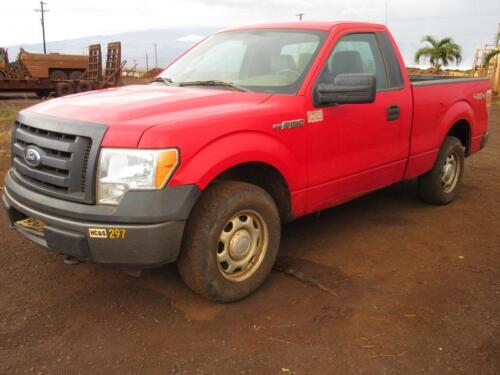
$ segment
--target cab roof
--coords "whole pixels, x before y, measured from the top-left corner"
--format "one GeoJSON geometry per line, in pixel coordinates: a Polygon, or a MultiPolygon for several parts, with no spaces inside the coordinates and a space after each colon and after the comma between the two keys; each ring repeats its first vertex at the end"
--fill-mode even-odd
{"type": "Polygon", "coordinates": [[[298,22],[278,23],[256,24],[224,29],[220,32],[231,31],[245,30],[266,29],[299,29],[308,30],[329,31],[333,28],[337,26],[344,26],[355,25],[359,27],[365,28],[369,27],[380,28],[385,26],[381,24],[369,23],[365,22],[345,21],[327,22],[329,21],[296,21],[298,22]]]}

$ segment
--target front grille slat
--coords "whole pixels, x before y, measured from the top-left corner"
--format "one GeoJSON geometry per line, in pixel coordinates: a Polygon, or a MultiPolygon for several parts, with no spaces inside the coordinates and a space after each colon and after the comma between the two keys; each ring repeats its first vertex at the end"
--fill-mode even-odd
{"type": "MultiPolygon", "coordinates": [[[[60,169],[66,170],[70,170],[72,166],[71,159],[69,158],[64,158],[53,156],[52,154],[48,154],[44,156],[43,162],[44,166],[60,169]]],[[[13,154],[18,157],[22,159],[24,158],[24,153],[25,147],[20,145],[18,142],[13,145],[13,154]]]]}
{"type": "Polygon", "coordinates": [[[70,184],[70,180],[68,176],[64,176],[53,172],[49,172],[42,170],[32,168],[24,164],[20,159],[16,157],[13,161],[14,167],[17,171],[23,175],[26,175],[33,179],[48,183],[52,185],[61,186],[59,187],[69,188],[70,184]]]}
{"type": "Polygon", "coordinates": [[[68,120],[51,118],[47,116],[32,113],[27,116],[20,112],[14,126],[12,140],[12,155],[13,175],[19,182],[32,189],[61,198],[88,203],[94,203],[95,191],[93,184],[95,180],[95,171],[98,148],[106,129],[105,125],[81,123],[81,126],[75,126],[75,122],[68,120]],[[25,158],[26,148],[32,146],[41,156],[39,165],[35,166],[28,164],[25,158]]]}
{"type": "Polygon", "coordinates": [[[54,150],[66,152],[74,152],[78,150],[78,145],[73,141],[65,141],[57,139],[58,138],[45,137],[25,131],[25,130],[18,128],[16,132],[16,138],[28,144],[35,144],[41,148],[54,150]]]}

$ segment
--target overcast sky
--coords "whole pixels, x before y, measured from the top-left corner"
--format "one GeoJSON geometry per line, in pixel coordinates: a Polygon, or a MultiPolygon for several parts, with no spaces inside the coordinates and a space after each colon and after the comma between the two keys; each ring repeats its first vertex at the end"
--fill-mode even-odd
{"type": "MultiPolygon", "coordinates": [[[[500,0],[342,0],[202,0],[198,1],[168,0],[46,0],[49,11],[46,15],[46,35],[48,42],[99,34],[110,34],[146,29],[208,26],[220,28],[241,24],[289,21],[297,20],[296,13],[305,13],[304,20],[357,20],[383,23],[387,20],[389,26],[401,47],[409,65],[409,57],[419,45],[422,35],[429,34],[440,37],[451,36],[462,46],[465,59],[463,67],[470,67],[474,48],[492,41],[500,21],[500,0]]],[[[41,42],[40,14],[33,11],[40,6],[39,2],[29,0],[3,1],[0,6],[0,46],[41,42]]]]}

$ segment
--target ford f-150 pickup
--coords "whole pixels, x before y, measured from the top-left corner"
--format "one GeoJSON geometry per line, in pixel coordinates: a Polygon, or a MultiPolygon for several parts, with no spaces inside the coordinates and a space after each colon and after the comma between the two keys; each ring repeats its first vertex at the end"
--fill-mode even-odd
{"type": "Polygon", "coordinates": [[[158,266],[176,260],[183,280],[197,293],[220,302],[241,299],[259,287],[270,273],[279,249],[281,223],[336,205],[403,180],[418,177],[418,196],[427,203],[445,205],[457,197],[464,170],[464,158],[480,150],[487,142],[488,107],[492,97],[487,79],[408,76],[393,37],[384,25],[349,22],[304,22],[241,27],[223,31],[208,37],[171,63],[152,83],[79,94],[43,102],[20,112],[12,128],[12,167],[6,174],[3,201],[13,228],[38,245],[80,261],[100,263],[132,269],[158,266]]]}

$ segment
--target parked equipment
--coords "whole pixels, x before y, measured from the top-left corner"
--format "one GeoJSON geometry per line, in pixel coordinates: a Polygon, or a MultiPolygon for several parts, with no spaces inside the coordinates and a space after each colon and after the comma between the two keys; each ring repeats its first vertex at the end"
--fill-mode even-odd
{"type": "Polygon", "coordinates": [[[21,48],[16,61],[11,63],[9,62],[7,50],[0,47],[0,58],[2,61],[0,64],[0,75],[5,79],[49,78],[52,80],[58,80],[77,79],[88,67],[88,56],[76,55],[71,55],[55,53],[44,54],[30,53],[21,48]]]}
{"type": "Polygon", "coordinates": [[[102,72],[102,57],[100,44],[89,45],[89,55],[82,56],[78,55],[67,55],[55,53],[45,54],[35,54],[24,51],[22,47],[16,62],[9,63],[7,49],[0,48],[0,92],[4,91],[16,92],[33,91],[40,97],[44,97],[54,93],[58,96],[62,96],[77,92],[83,92],[103,88],[117,86],[121,83],[121,71],[126,62],[121,62],[121,42],[108,43],[108,51],[104,78],[102,72]]]}

